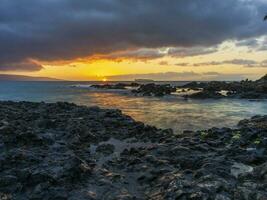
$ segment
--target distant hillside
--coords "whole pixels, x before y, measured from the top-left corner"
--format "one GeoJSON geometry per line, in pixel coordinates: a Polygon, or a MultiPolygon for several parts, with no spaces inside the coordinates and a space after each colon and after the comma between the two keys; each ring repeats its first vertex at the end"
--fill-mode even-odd
{"type": "Polygon", "coordinates": [[[0,75],[0,81],[61,81],[63,80],[51,78],[45,77],[33,77],[29,76],[17,75],[1,74],[0,75]]]}

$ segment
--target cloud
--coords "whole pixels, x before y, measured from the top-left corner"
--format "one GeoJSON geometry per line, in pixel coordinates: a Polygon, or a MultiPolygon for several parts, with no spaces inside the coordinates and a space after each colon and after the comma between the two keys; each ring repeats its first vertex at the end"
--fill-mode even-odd
{"type": "Polygon", "coordinates": [[[33,61],[29,60],[24,60],[24,61],[13,63],[14,62],[2,63],[0,61],[0,71],[31,71],[38,71],[44,68],[39,64],[33,61]]]}
{"type": "Polygon", "coordinates": [[[259,66],[259,67],[261,66],[261,62],[253,61],[255,60],[243,59],[232,59],[232,60],[216,61],[207,62],[197,63],[196,63],[192,65],[197,67],[202,66],[210,66],[225,65],[229,64],[231,65],[246,66],[244,67],[249,66],[259,66]]]}
{"type": "Polygon", "coordinates": [[[120,61],[124,59],[136,60],[140,60],[144,61],[154,59],[161,58],[165,56],[166,54],[162,52],[158,49],[149,49],[144,48],[140,49],[132,50],[116,52],[107,54],[98,55],[91,57],[94,59],[107,59],[111,60],[120,61]]]}
{"type": "Polygon", "coordinates": [[[196,46],[198,47],[181,47],[159,48],[145,48],[122,51],[99,55],[93,56],[92,59],[107,59],[111,60],[120,61],[124,59],[136,60],[140,60],[143,61],[161,58],[168,56],[172,57],[181,58],[197,56],[209,54],[216,52],[218,51],[217,46],[215,47],[209,47],[209,48],[201,46],[196,46]]]}
{"type": "MultiPolygon", "coordinates": [[[[22,69],[23,65],[12,65],[12,63],[20,63],[27,59],[32,59],[42,61],[68,60],[99,55],[109,55],[115,52],[124,52],[121,56],[143,57],[143,53],[149,57],[154,57],[153,53],[148,55],[139,49],[154,49],[171,47],[169,55],[177,57],[200,55],[214,52],[210,47],[215,46],[226,40],[244,40],[248,38],[256,37],[266,34],[266,24],[261,20],[267,9],[267,2],[260,0],[225,0],[221,1],[211,0],[171,0],[167,1],[157,0],[92,0],[88,1],[80,0],[12,0],[1,0],[0,9],[0,65],[11,66],[10,69],[18,68],[22,69]]],[[[157,56],[162,56],[160,52],[157,56]]]]}
{"type": "Polygon", "coordinates": [[[253,65],[248,65],[244,67],[255,68],[267,68],[267,63],[260,63],[253,65]]]}
{"type": "Polygon", "coordinates": [[[189,65],[189,63],[177,63],[174,65],[184,67],[189,65]]]}
{"type": "Polygon", "coordinates": [[[150,79],[162,81],[167,80],[177,80],[184,79],[184,80],[188,78],[188,79],[193,77],[197,78],[199,74],[191,71],[189,72],[174,72],[156,73],[138,74],[119,75],[111,76],[107,77],[108,80],[132,80],[130,81],[137,79],[150,79]]]}
{"type": "Polygon", "coordinates": [[[194,63],[177,63],[174,65],[184,67],[190,66],[199,67],[211,66],[228,65],[233,65],[245,67],[254,67],[263,68],[267,67],[267,60],[259,61],[252,60],[248,59],[231,59],[233,60],[215,61],[204,62],[194,63]]]}
{"type": "Polygon", "coordinates": [[[264,37],[262,41],[260,43],[259,41],[258,49],[256,50],[261,51],[267,51],[267,37],[264,37]]]}
{"type": "Polygon", "coordinates": [[[106,77],[108,80],[112,81],[132,81],[136,79],[151,79],[157,81],[167,81],[165,80],[172,81],[205,81],[218,80],[223,81],[242,80],[249,75],[245,74],[226,74],[215,72],[211,72],[197,73],[192,71],[188,71],[186,72],[174,72],[158,73],[138,74],[134,74],[118,75],[106,77]]]}
{"type": "Polygon", "coordinates": [[[210,73],[211,74],[203,74],[204,76],[203,75],[203,80],[211,81],[215,80],[213,81],[238,81],[243,80],[249,77],[249,76],[253,77],[254,80],[256,78],[252,75],[253,76],[246,74],[229,74],[219,73],[215,74],[216,72],[214,74],[210,73]]]}
{"type": "Polygon", "coordinates": [[[168,55],[172,57],[179,57],[177,58],[190,57],[196,56],[209,54],[217,52],[218,49],[215,47],[210,48],[196,47],[188,48],[179,47],[175,48],[170,48],[168,51],[168,55]]]}
{"type": "Polygon", "coordinates": [[[235,45],[238,47],[245,47],[243,46],[250,48],[250,49],[254,49],[258,48],[259,44],[259,41],[255,38],[250,38],[246,40],[237,41],[235,45]]]}
{"type": "Polygon", "coordinates": [[[169,65],[169,62],[165,61],[161,61],[160,63],[159,61],[159,65],[163,65],[164,66],[169,65]]]}
{"type": "Polygon", "coordinates": [[[253,65],[258,63],[257,61],[244,59],[232,59],[234,60],[224,61],[224,64],[228,64],[239,65],[253,65]]]}
{"type": "Polygon", "coordinates": [[[251,38],[244,40],[238,41],[234,44],[238,47],[246,47],[251,51],[266,51],[267,49],[267,36],[262,36],[264,37],[255,38],[251,38]]]}
{"type": "Polygon", "coordinates": [[[213,76],[217,76],[221,74],[217,72],[206,72],[202,74],[204,75],[213,76]]]}
{"type": "Polygon", "coordinates": [[[192,65],[196,67],[203,66],[214,66],[223,64],[223,62],[213,61],[209,62],[203,62],[199,63],[195,63],[192,65]]]}

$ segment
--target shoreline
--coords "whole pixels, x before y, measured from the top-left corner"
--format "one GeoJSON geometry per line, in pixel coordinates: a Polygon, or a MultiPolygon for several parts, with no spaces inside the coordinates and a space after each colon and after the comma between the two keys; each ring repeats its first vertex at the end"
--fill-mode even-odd
{"type": "Polygon", "coordinates": [[[0,163],[1,167],[0,176],[0,198],[13,199],[130,199],[218,199],[254,199],[263,200],[267,193],[266,185],[267,177],[267,116],[258,116],[240,122],[238,128],[214,128],[207,130],[185,133],[181,135],[174,135],[170,129],[163,130],[134,121],[131,117],[122,114],[121,110],[103,109],[96,107],[77,106],[71,103],[44,103],[22,102],[0,101],[0,163]]]}
{"type": "Polygon", "coordinates": [[[158,84],[154,81],[150,83],[137,83],[139,82],[124,83],[120,82],[112,84],[109,83],[95,84],[88,86],[88,88],[93,88],[103,90],[127,90],[130,86],[131,90],[131,93],[136,96],[147,96],[162,97],[168,95],[175,94],[173,93],[180,94],[181,98],[188,99],[219,99],[223,98],[238,99],[267,99],[267,73],[259,79],[254,81],[246,79],[239,82],[237,81],[230,82],[224,81],[213,81],[201,82],[193,81],[180,86],[175,86],[170,83],[166,84],[158,84]]]}

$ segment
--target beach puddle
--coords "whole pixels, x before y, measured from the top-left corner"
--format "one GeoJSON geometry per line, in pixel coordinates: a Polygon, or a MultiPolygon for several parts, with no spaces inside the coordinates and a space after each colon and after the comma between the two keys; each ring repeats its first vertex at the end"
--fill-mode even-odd
{"type": "Polygon", "coordinates": [[[90,148],[90,152],[92,156],[96,158],[96,164],[100,167],[105,163],[114,159],[119,158],[121,153],[125,150],[129,150],[132,148],[147,148],[153,146],[157,144],[141,142],[134,142],[137,141],[135,138],[131,138],[124,140],[119,140],[114,138],[110,138],[108,141],[102,142],[97,145],[91,145],[90,148]],[[100,147],[103,147],[102,150],[99,150],[100,147]]]}

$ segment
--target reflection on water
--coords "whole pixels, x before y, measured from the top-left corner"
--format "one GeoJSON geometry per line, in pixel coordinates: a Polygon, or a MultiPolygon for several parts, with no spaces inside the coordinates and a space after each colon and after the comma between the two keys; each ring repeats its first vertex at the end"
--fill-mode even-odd
{"type": "Polygon", "coordinates": [[[267,114],[267,101],[231,100],[227,99],[221,100],[184,100],[176,96],[159,98],[136,97],[124,94],[128,92],[112,92],[89,90],[86,88],[73,88],[69,87],[72,83],[13,83],[0,84],[0,100],[12,100],[19,101],[23,100],[28,101],[45,101],[49,102],[64,101],[73,102],[77,104],[90,106],[95,105],[106,108],[117,108],[122,110],[126,114],[131,116],[135,119],[160,128],[172,128],[178,133],[184,130],[193,130],[210,128],[214,126],[218,127],[229,126],[235,126],[239,120],[259,114],[267,114]]]}
{"type": "MultiPolygon", "coordinates": [[[[169,98],[167,97],[162,99],[158,98],[128,97],[129,96],[112,93],[90,93],[86,94],[91,98],[90,104],[98,105],[102,105],[102,107],[111,108],[118,108],[128,115],[132,116],[135,119],[160,128],[172,128],[177,131],[186,130],[191,130],[204,129],[215,126],[217,127],[230,126],[235,126],[239,120],[258,114],[267,114],[267,107],[266,102],[253,102],[242,100],[191,100],[187,101],[177,98],[169,98]]],[[[81,104],[86,104],[86,101],[80,101],[81,104]]]]}

